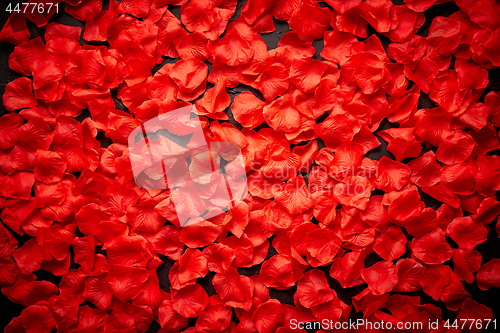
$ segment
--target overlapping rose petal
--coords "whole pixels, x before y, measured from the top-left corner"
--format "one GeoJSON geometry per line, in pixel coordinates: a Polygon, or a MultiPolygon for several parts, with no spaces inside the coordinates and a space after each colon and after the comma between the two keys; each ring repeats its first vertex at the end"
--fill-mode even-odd
{"type": "MultiPolygon", "coordinates": [[[[12,13],[0,33],[0,40],[17,45],[9,58],[9,67],[23,76],[6,84],[3,102],[7,112],[0,120],[0,286],[9,299],[26,307],[5,331],[28,332],[110,332],[126,330],[145,332],[155,319],[166,333],[184,329],[197,316],[192,332],[287,332],[289,319],[345,321],[353,311],[362,311],[364,319],[414,322],[444,319],[436,306],[422,303],[419,296],[397,293],[422,291],[463,319],[493,319],[492,310],[469,296],[462,283],[475,283],[483,290],[500,287],[498,258],[484,262],[478,247],[485,242],[500,213],[500,204],[495,195],[500,188],[500,160],[495,152],[500,146],[497,133],[500,122],[500,94],[494,90],[484,94],[489,82],[488,70],[500,66],[500,7],[496,1],[457,2],[459,10],[447,17],[439,16],[427,23],[424,14],[436,1],[409,1],[395,6],[391,1],[249,1],[242,7],[240,18],[233,19],[237,1],[111,1],[105,10],[98,0],[66,0],[65,12],[84,23],[86,29],[48,22],[53,13],[12,13]],[[209,166],[201,155],[188,165],[173,164],[171,168],[189,172],[194,179],[184,192],[146,189],[136,186],[127,145],[129,134],[143,122],[193,102],[210,140],[235,142],[243,153],[249,196],[229,212],[215,211],[212,219],[180,228],[176,208],[200,214],[205,201],[216,203],[223,199],[211,179],[197,178],[209,166]],[[275,20],[287,21],[291,31],[282,36],[276,48],[268,50],[260,34],[275,31],[275,20]],[[363,286],[349,306],[337,297],[334,279],[344,288],[363,286]],[[293,290],[294,306],[270,298],[270,290],[293,290]],[[45,270],[61,278],[60,284],[37,280],[36,271],[45,270]],[[31,39],[26,19],[45,29],[45,36],[31,39]],[[381,140],[388,142],[386,155],[375,161],[368,152],[381,146],[381,140]],[[156,270],[166,261],[173,261],[166,281],[160,281],[156,270]],[[251,86],[231,100],[228,88],[251,86]],[[429,97],[436,106],[422,109],[420,99],[429,97]],[[439,208],[425,207],[428,195],[440,203],[439,208]],[[237,269],[251,268],[260,273],[249,277],[237,269]],[[175,207],[174,196],[183,197],[186,207],[175,207]],[[314,41],[325,44],[321,53],[315,56],[314,41]],[[393,124],[390,129],[379,129],[385,119],[393,124]],[[103,135],[114,143],[101,148],[103,135]],[[180,6],[180,19],[173,14],[173,6],[180,6]],[[378,33],[368,36],[368,24],[378,33]],[[429,34],[421,33],[426,22],[429,34]],[[91,117],[79,116],[87,109],[91,117]],[[233,309],[239,323],[232,321],[233,309]]],[[[228,164],[225,170],[233,182],[243,175],[228,164]]],[[[188,133],[178,122],[168,129],[177,136],[188,133]]],[[[146,172],[153,179],[158,173],[153,165],[146,172]]]]}

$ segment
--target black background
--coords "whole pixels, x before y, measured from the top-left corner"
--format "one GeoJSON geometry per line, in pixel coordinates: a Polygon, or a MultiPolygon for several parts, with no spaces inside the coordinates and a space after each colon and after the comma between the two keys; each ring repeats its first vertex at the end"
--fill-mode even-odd
{"type": "MultiPolygon", "coordinates": [[[[484,304],[493,310],[495,318],[500,319],[500,289],[496,288],[485,291],[478,289],[476,282],[469,284],[463,282],[464,287],[474,300],[484,304]]],[[[14,49],[14,45],[4,43],[0,43],[0,97],[5,92],[5,84],[23,75],[11,70],[8,65],[8,58],[14,49]]],[[[495,228],[496,218],[490,225],[490,231],[486,242],[476,247],[483,257],[482,264],[500,255],[500,240],[495,228]]],[[[448,16],[460,9],[452,1],[435,6],[425,12],[426,21],[417,33],[422,36],[426,36],[433,18],[437,16],[448,16]]],[[[19,316],[24,306],[12,302],[0,292],[0,327],[5,327],[14,317],[19,316]]],[[[330,265],[318,268],[324,271],[330,285],[337,293],[340,299],[347,304],[352,304],[351,298],[366,288],[365,284],[346,289],[342,289],[339,283],[329,276],[330,265]]],[[[282,35],[290,30],[287,22],[274,19],[276,31],[266,34],[261,34],[269,49],[276,48],[282,35]]],[[[84,22],[79,21],[68,14],[64,10],[64,3],[60,3],[59,13],[53,15],[50,21],[84,28],[84,22]]],[[[435,301],[422,291],[410,294],[420,296],[422,304],[431,303],[441,308],[443,319],[453,320],[457,312],[448,311],[443,303],[435,301]]],[[[168,278],[168,273],[174,262],[166,257],[161,257],[166,262],[157,269],[161,288],[168,291],[170,286],[168,278]]],[[[278,299],[281,303],[293,305],[293,297],[296,287],[292,287],[289,291],[280,291],[270,288],[270,297],[278,299]]],[[[488,70],[489,76],[489,83],[480,101],[482,101],[488,91],[500,91],[500,69],[488,70]]],[[[367,153],[367,157],[377,160],[384,155],[394,159],[393,155],[386,150],[387,143],[377,136],[382,145],[367,153]]],[[[258,96],[262,97],[259,91],[241,84],[236,87],[227,90],[232,99],[243,91],[249,90],[258,96]]],[[[209,272],[205,278],[197,280],[206,290],[209,295],[215,294],[211,281],[214,273],[209,272]]],[[[35,273],[39,279],[49,280],[57,285],[61,277],[56,277],[50,273],[39,270],[35,273]]],[[[32,39],[44,35],[45,27],[38,28],[32,22],[27,21],[32,39]]],[[[434,107],[435,103],[429,99],[428,95],[422,93],[419,102],[419,109],[434,107]]],[[[0,26],[4,26],[9,14],[5,9],[10,2],[1,2],[0,7],[0,26]]],[[[238,268],[239,274],[252,275],[260,273],[260,264],[249,268],[238,268]]],[[[427,206],[437,209],[440,203],[420,191],[420,195],[427,206]]],[[[380,39],[385,49],[390,42],[389,38],[377,33],[372,27],[368,25],[368,37],[375,33],[380,39]]],[[[317,52],[312,58],[323,60],[319,54],[323,48],[323,40],[317,40],[312,43],[317,52]]],[[[381,259],[377,254],[373,253],[367,256],[365,266],[370,266],[381,259]]],[[[104,148],[112,142],[100,131],[97,137],[104,148]]],[[[379,130],[400,126],[391,123],[384,119],[379,130]]],[[[154,67],[153,72],[157,71],[163,64],[174,62],[179,59],[164,58],[163,63],[154,67]]],[[[180,6],[169,6],[169,10],[180,19],[180,6]]],[[[237,11],[231,20],[239,16],[242,7],[247,1],[238,1],[237,11]]],[[[12,233],[18,238],[20,247],[30,236],[20,236],[12,233]]],[[[90,115],[88,110],[83,110],[81,115],[77,119],[81,121],[90,115]]],[[[117,109],[127,111],[124,105],[119,100],[115,99],[117,109]]],[[[156,332],[160,326],[154,321],[148,332],[156,332]]],[[[240,128],[239,124],[235,122],[229,108],[227,112],[231,123],[240,128]]],[[[362,318],[361,313],[356,313],[354,307],[351,314],[352,319],[362,318]]],[[[267,259],[277,253],[271,245],[267,257],[267,259]]],[[[87,43],[81,38],[81,44],[103,45],[103,43],[95,42],[87,43]]],[[[0,103],[0,116],[7,113],[2,103],[0,103]]],[[[401,258],[410,257],[409,249],[401,258]]],[[[447,238],[452,247],[457,247],[451,239],[447,238]]],[[[107,9],[108,1],[104,0],[103,9],[107,9]]],[[[323,143],[318,139],[319,147],[324,147],[323,143]]],[[[12,0],[12,8],[18,3],[12,0]]],[[[499,155],[499,151],[487,153],[499,155]]],[[[403,1],[392,1],[400,5],[403,1]]],[[[325,2],[319,5],[329,7],[325,2]]],[[[195,320],[191,319],[190,324],[194,325],[195,320]]],[[[237,319],[233,312],[233,318],[237,323],[237,319]]],[[[116,96],[116,91],[112,91],[112,95],[116,96]]],[[[429,150],[423,149],[422,154],[429,150]]],[[[498,192],[497,197],[500,201],[500,196],[498,192]]],[[[470,215],[466,211],[463,215],[470,215]]],[[[206,62],[210,69],[210,63],[206,62]]],[[[211,87],[209,82],[207,89],[211,87]]],[[[323,120],[322,116],[319,121],[323,120]]]]}

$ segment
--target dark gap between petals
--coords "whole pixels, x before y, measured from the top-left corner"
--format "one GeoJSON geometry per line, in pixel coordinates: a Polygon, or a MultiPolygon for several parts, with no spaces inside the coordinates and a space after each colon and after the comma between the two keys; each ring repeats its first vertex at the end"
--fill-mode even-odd
{"type": "MultiPolygon", "coordinates": [[[[498,301],[500,298],[500,288],[491,288],[488,290],[483,290],[479,288],[476,281],[470,284],[466,283],[465,281],[461,281],[464,288],[470,295],[474,295],[480,302],[493,310],[494,315],[499,313],[499,308],[498,301]]],[[[493,329],[483,330],[483,332],[495,331],[493,329]]],[[[483,262],[487,262],[491,259],[486,259],[483,256],[483,262]]],[[[443,318],[448,318],[446,317],[443,316],[443,318]]]]}
{"type": "MultiPolygon", "coordinates": [[[[32,238],[31,236],[25,233],[22,235],[20,235],[11,229],[8,225],[4,223],[3,226],[7,231],[8,231],[14,236],[18,243],[18,247],[16,248],[19,248],[32,238]]],[[[34,197],[34,194],[31,195],[34,197]]]]}
{"type": "Polygon", "coordinates": [[[231,317],[231,321],[237,324],[239,324],[240,321],[239,320],[238,316],[236,315],[235,308],[231,307],[231,313],[232,313],[231,317]]]}
{"type": "Polygon", "coordinates": [[[139,17],[137,17],[129,13],[123,13],[123,15],[126,15],[131,17],[139,21],[143,22],[144,20],[143,18],[139,17]]]}
{"type": "Polygon", "coordinates": [[[70,269],[77,269],[81,266],[77,264],[76,265],[75,259],[74,261],[75,255],[73,246],[71,246],[69,247],[70,259],[70,269]]]}
{"type": "Polygon", "coordinates": [[[318,146],[318,151],[326,147],[326,146],[324,142],[321,138],[318,138],[314,140],[317,142],[318,146]]]}
{"type": "Polygon", "coordinates": [[[449,69],[455,70],[455,64],[456,58],[452,53],[451,58],[449,69]]]}
{"type": "Polygon", "coordinates": [[[283,290],[279,290],[272,287],[269,287],[269,294],[271,299],[275,299],[279,301],[283,304],[288,304],[294,306],[295,306],[295,303],[293,297],[297,289],[297,284],[296,284],[289,289],[283,290]]]}
{"type": "MultiPolygon", "coordinates": [[[[443,306],[443,302],[441,300],[437,301],[435,301],[432,297],[428,295],[422,290],[420,290],[416,296],[420,296],[421,302],[421,304],[431,304],[441,309],[441,314],[442,318],[450,319],[450,322],[454,321],[452,319],[456,317],[456,311],[452,311],[450,310],[445,306],[443,306]]],[[[411,295],[415,295],[413,292],[411,295]]]]}
{"type": "MultiPolygon", "coordinates": [[[[488,262],[493,259],[497,258],[498,253],[500,253],[500,238],[495,227],[498,222],[497,217],[489,224],[490,230],[487,236],[487,240],[481,244],[477,245],[474,250],[479,252],[482,256],[482,263],[488,262]]],[[[500,291],[500,288],[494,288],[489,290],[495,289],[500,291]]],[[[477,286],[476,281],[475,280],[473,284],[477,286]]]]}
{"type": "Polygon", "coordinates": [[[34,39],[38,37],[42,37],[41,38],[44,43],[46,42],[45,39],[44,35],[45,33],[45,26],[41,27],[40,28],[36,26],[36,24],[28,19],[27,18],[26,22],[28,29],[30,33],[30,40],[34,39]]]}
{"type": "Polygon", "coordinates": [[[192,327],[195,327],[197,321],[199,317],[200,316],[198,316],[194,317],[188,318],[188,326],[187,324],[186,328],[192,327]]]}
{"type": "Polygon", "coordinates": [[[52,283],[57,286],[58,286],[62,279],[62,276],[56,276],[51,272],[41,269],[34,271],[33,273],[37,278],[38,281],[48,281],[52,283]]]}
{"type": "Polygon", "coordinates": [[[170,292],[170,288],[171,284],[169,278],[169,272],[175,263],[175,261],[171,259],[166,256],[159,254],[158,253],[159,258],[165,262],[159,266],[156,270],[159,281],[159,285],[162,290],[168,292],[170,292]]]}
{"type": "Polygon", "coordinates": [[[102,10],[107,10],[109,9],[110,1],[111,0],[103,0],[102,3],[102,10]]]}
{"type": "Polygon", "coordinates": [[[385,156],[393,160],[395,160],[393,154],[387,151],[387,142],[386,142],[375,133],[374,132],[375,137],[379,140],[380,144],[379,146],[371,150],[365,154],[365,157],[369,158],[373,160],[380,160],[381,156],[385,156]]]}
{"type": "MultiPolygon", "coordinates": [[[[488,83],[483,93],[479,99],[479,102],[483,103],[484,102],[484,98],[489,92],[494,91],[500,91],[500,68],[495,68],[493,69],[488,69],[488,83]]],[[[498,134],[498,129],[497,132],[498,134]]]]}
{"type": "Polygon", "coordinates": [[[384,259],[379,256],[376,252],[371,252],[373,253],[368,254],[365,259],[365,263],[364,268],[368,268],[372,266],[376,263],[382,261],[384,261],[384,259]]]}
{"type": "Polygon", "coordinates": [[[100,46],[106,46],[104,47],[109,48],[112,46],[106,41],[85,41],[84,43],[85,45],[100,46]]]}
{"type": "Polygon", "coordinates": [[[106,137],[105,132],[103,131],[98,131],[96,138],[100,143],[102,148],[106,148],[112,144],[113,144],[113,142],[110,138],[106,137]]]}
{"type": "Polygon", "coordinates": [[[180,10],[181,6],[169,5],[168,4],[167,10],[169,10],[175,17],[181,21],[181,24],[184,29],[185,27],[181,20],[181,15],[180,10]]]}
{"type": "MultiPolygon", "coordinates": [[[[24,76],[21,74],[13,70],[9,67],[8,61],[10,54],[14,51],[15,45],[8,43],[4,43],[0,42],[0,67],[2,70],[2,81],[0,81],[0,95],[3,96],[5,92],[5,88],[8,83],[24,76]]],[[[6,110],[4,104],[0,102],[0,117],[11,112],[6,110]]]]}
{"type": "Polygon", "coordinates": [[[398,258],[398,260],[403,259],[411,258],[411,250],[409,240],[410,242],[413,238],[407,231],[404,227],[400,229],[401,230],[406,238],[407,240],[405,247],[405,252],[402,256],[398,258]]]}
{"type": "Polygon", "coordinates": [[[323,61],[325,59],[319,55],[323,51],[324,45],[324,39],[318,39],[314,41],[313,41],[312,45],[316,51],[312,58],[315,59],[323,61]]]}
{"type": "Polygon", "coordinates": [[[416,187],[418,188],[418,191],[422,200],[426,206],[436,210],[440,207],[442,203],[438,201],[429,195],[423,192],[420,187],[416,187]]]}
{"type": "Polygon", "coordinates": [[[94,309],[98,309],[92,302],[88,301],[85,301],[81,303],[80,306],[80,307],[87,306],[90,308],[94,309]]]}
{"type": "Polygon", "coordinates": [[[81,124],[86,118],[90,118],[91,117],[90,110],[89,112],[88,108],[84,108],[86,109],[82,109],[80,115],[74,118],[76,120],[80,122],[81,124]]]}
{"type": "Polygon", "coordinates": [[[147,330],[146,329],[145,333],[154,333],[158,332],[161,328],[161,325],[155,320],[153,320],[151,324],[147,330]]]}
{"type": "MultiPolygon", "coordinates": [[[[447,242],[453,250],[454,249],[458,249],[459,247],[455,241],[450,237],[449,236],[445,236],[445,238],[447,242]]],[[[452,269],[454,268],[453,261],[450,260],[446,262],[452,269]]],[[[465,214],[465,211],[464,212],[465,214]]]]}
{"type": "Polygon", "coordinates": [[[282,36],[283,35],[290,31],[291,31],[289,27],[288,22],[284,21],[277,20],[277,19],[273,17],[273,21],[276,29],[274,32],[268,33],[258,33],[261,37],[266,43],[268,51],[274,49],[276,49],[280,40],[282,36]]]}
{"type": "Polygon", "coordinates": [[[162,56],[162,60],[163,59],[159,64],[155,64],[155,65],[151,71],[153,76],[154,75],[155,75],[157,71],[161,69],[164,66],[169,63],[175,63],[181,59],[179,58],[172,58],[164,56],[162,56]]]}
{"type": "Polygon", "coordinates": [[[202,287],[207,293],[209,297],[216,294],[216,292],[212,283],[212,280],[216,273],[214,272],[208,271],[208,272],[203,278],[199,278],[196,280],[197,284],[201,285],[202,287]]]}
{"type": "MultiPolygon", "coordinates": [[[[330,288],[334,290],[337,294],[338,298],[348,305],[352,305],[352,296],[357,294],[367,288],[367,285],[364,281],[362,284],[358,285],[348,288],[343,288],[340,283],[336,279],[332,278],[330,274],[331,264],[319,267],[316,268],[324,272],[328,284],[330,288]]],[[[354,311],[350,313],[352,315],[354,311]]]]}
{"type": "Polygon", "coordinates": [[[324,112],[322,115],[315,119],[316,124],[322,123],[329,115],[329,113],[328,112],[324,112]]]}
{"type": "MultiPolygon", "coordinates": [[[[235,12],[231,18],[229,19],[228,24],[228,26],[231,22],[240,17],[242,9],[242,8],[248,1],[249,0],[245,0],[241,1],[238,1],[237,4],[235,12]]],[[[219,38],[219,39],[222,38],[222,34],[219,38]]],[[[225,31],[224,32],[225,34],[225,31]]]]}

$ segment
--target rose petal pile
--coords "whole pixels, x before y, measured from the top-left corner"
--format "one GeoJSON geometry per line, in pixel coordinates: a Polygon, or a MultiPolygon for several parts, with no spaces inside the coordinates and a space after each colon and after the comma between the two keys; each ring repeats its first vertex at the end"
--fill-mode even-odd
{"type": "MultiPolygon", "coordinates": [[[[446,320],[434,304],[421,304],[420,289],[462,319],[494,319],[492,310],[471,297],[464,286],[473,283],[483,290],[500,287],[500,258],[485,262],[476,247],[484,243],[500,212],[496,193],[500,188],[500,159],[494,152],[499,149],[500,91],[487,92],[488,70],[500,67],[500,5],[497,0],[455,1],[459,9],[447,17],[438,16],[426,22],[425,11],[441,0],[409,0],[397,5],[389,0],[270,1],[248,0],[241,8],[235,0],[172,0],[110,1],[105,9],[99,0],[66,0],[60,7],[85,25],[84,29],[48,21],[53,13],[12,13],[0,33],[0,41],[17,45],[9,58],[9,67],[23,76],[8,83],[2,100],[8,112],[0,118],[0,287],[8,298],[27,307],[4,330],[10,332],[145,332],[155,320],[164,332],[197,332],[289,332],[289,321],[346,321],[355,311],[371,322],[422,322],[446,320]],[[202,222],[179,228],[170,190],[143,189],[135,184],[127,141],[129,134],[143,122],[194,102],[210,141],[232,141],[242,149],[250,194],[232,210],[202,222]],[[261,35],[275,31],[276,21],[287,21],[291,30],[282,36],[276,48],[269,49],[261,35]],[[293,306],[272,298],[275,290],[293,292],[293,306]],[[388,153],[377,161],[367,155],[386,140],[388,153]],[[43,36],[30,38],[26,18],[45,30],[43,36]],[[338,298],[340,288],[362,287],[350,299],[338,298]],[[165,261],[171,263],[167,282],[159,279],[157,271],[165,261]],[[58,277],[51,282],[37,279],[40,270],[58,277]],[[421,198],[430,196],[441,205],[428,208],[421,198]],[[434,101],[433,108],[420,108],[422,98],[434,101]],[[316,39],[324,47],[318,55],[312,44],[316,39]],[[105,135],[113,144],[100,146],[105,135]],[[247,87],[232,99],[236,87],[247,87]],[[247,277],[245,267],[259,273],[247,277]],[[180,19],[171,11],[180,5],[180,19]],[[388,120],[392,126],[379,129],[388,120]]],[[[217,191],[207,192],[206,199],[216,200],[217,191]]]]}

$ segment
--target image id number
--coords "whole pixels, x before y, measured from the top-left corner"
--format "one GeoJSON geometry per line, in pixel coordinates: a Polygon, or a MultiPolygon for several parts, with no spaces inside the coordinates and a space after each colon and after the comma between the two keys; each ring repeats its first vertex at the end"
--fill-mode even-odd
{"type": "Polygon", "coordinates": [[[53,9],[57,14],[59,11],[59,3],[33,3],[29,2],[27,3],[18,4],[12,5],[14,4],[9,3],[5,10],[10,13],[14,12],[17,13],[37,13],[41,14],[48,13],[53,9]]]}

